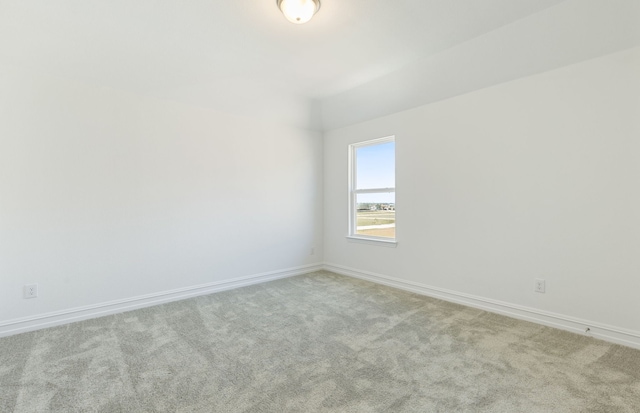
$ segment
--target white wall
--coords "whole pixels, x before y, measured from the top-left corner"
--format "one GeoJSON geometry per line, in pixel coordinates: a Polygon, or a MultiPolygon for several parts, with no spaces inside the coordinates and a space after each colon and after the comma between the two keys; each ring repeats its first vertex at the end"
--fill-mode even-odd
{"type": "Polygon", "coordinates": [[[402,68],[339,94],[323,99],[320,106],[325,129],[333,129],[368,120],[450,98],[477,90],[634,47],[640,46],[640,0],[565,0],[558,4],[435,54],[417,60],[402,68]]]}
{"type": "Polygon", "coordinates": [[[0,70],[0,327],[10,321],[118,300],[322,262],[322,139],[319,133],[264,122],[44,76],[28,74],[4,65],[0,70]],[[38,282],[40,297],[29,300],[22,299],[22,285],[38,282]],[[315,246],[316,254],[310,257],[310,249],[315,246]]]}
{"type": "Polygon", "coordinates": [[[640,160],[640,47],[621,52],[332,131],[325,134],[325,262],[340,268],[398,278],[402,282],[452,291],[460,297],[464,295],[556,315],[565,320],[578,319],[630,333],[626,340],[640,339],[640,160]],[[351,143],[395,134],[397,149],[397,249],[347,242],[347,146],[351,143]],[[546,278],[547,294],[534,293],[534,278],[546,278]]]}

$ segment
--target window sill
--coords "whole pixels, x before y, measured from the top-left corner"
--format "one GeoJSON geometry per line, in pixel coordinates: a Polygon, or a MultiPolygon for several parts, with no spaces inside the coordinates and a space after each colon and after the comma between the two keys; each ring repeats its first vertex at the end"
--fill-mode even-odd
{"type": "Polygon", "coordinates": [[[353,236],[346,236],[348,242],[365,244],[382,246],[392,248],[397,248],[397,242],[395,239],[391,240],[382,239],[365,237],[353,236]]]}

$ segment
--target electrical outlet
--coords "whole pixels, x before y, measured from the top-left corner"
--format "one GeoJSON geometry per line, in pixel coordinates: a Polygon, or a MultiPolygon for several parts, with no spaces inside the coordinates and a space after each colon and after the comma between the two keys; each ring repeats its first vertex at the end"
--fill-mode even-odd
{"type": "Polygon", "coordinates": [[[313,246],[310,250],[310,255],[313,255],[311,256],[315,255],[315,249],[313,246]]]}
{"type": "Polygon", "coordinates": [[[38,295],[38,285],[36,284],[33,284],[29,285],[24,285],[23,290],[23,298],[27,299],[32,298],[36,298],[38,295]]]}
{"type": "Polygon", "coordinates": [[[541,293],[545,293],[546,286],[545,285],[545,280],[543,279],[536,279],[535,282],[535,292],[541,293]]]}

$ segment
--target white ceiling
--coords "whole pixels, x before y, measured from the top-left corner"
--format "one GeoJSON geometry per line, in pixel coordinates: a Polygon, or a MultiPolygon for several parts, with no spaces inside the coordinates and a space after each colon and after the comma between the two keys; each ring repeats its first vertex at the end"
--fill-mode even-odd
{"type": "Polygon", "coordinates": [[[566,0],[322,0],[321,11],[306,25],[292,25],[281,15],[274,0],[90,0],[0,0],[0,64],[10,65],[45,74],[236,113],[270,117],[276,112],[289,112],[289,116],[307,116],[312,101],[327,99],[353,89],[483,35],[561,3],[566,0]]]}

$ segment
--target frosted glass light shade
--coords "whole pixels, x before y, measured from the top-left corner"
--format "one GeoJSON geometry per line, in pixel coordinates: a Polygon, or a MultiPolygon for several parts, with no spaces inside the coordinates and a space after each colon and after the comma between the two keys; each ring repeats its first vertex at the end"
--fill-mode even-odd
{"type": "Polygon", "coordinates": [[[319,9],[320,7],[320,0],[278,0],[278,6],[286,18],[291,22],[297,24],[302,24],[308,22],[319,9]]]}

